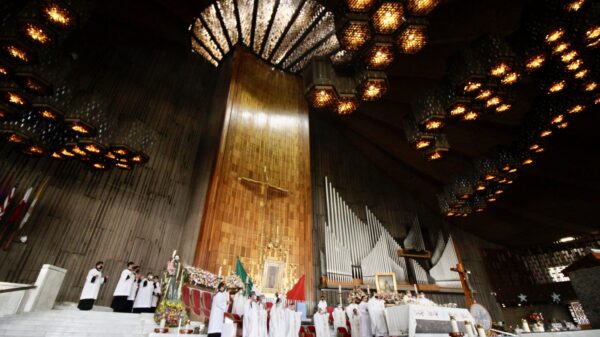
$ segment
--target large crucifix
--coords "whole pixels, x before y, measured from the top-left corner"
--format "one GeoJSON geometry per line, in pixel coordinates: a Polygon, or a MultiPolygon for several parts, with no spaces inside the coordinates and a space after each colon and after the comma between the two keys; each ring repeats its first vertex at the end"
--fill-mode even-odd
{"type": "Polygon", "coordinates": [[[470,308],[473,303],[475,303],[473,296],[472,291],[469,284],[469,276],[470,272],[464,268],[464,265],[460,262],[454,267],[449,269],[458,273],[460,281],[461,281],[461,285],[463,289],[466,302],[467,308],[470,308]]]}

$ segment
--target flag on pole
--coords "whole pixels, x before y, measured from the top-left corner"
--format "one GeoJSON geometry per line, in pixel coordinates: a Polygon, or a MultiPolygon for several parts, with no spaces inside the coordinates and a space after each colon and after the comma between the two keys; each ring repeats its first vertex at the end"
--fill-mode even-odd
{"type": "Polygon", "coordinates": [[[300,301],[304,301],[305,299],[305,275],[302,275],[302,276],[290,291],[287,292],[286,297],[287,300],[300,301]]]}
{"type": "Polygon", "coordinates": [[[12,211],[3,227],[0,230],[0,242],[4,242],[7,238],[11,236],[12,232],[17,229],[19,223],[25,211],[30,196],[33,190],[33,186],[28,188],[25,194],[20,202],[16,206],[12,211]]]}
{"type": "Polygon", "coordinates": [[[245,287],[244,291],[246,296],[249,296],[250,292],[252,291],[253,285],[252,281],[245,270],[243,266],[239,257],[239,255],[236,259],[236,273],[241,279],[245,286],[245,287]]]}

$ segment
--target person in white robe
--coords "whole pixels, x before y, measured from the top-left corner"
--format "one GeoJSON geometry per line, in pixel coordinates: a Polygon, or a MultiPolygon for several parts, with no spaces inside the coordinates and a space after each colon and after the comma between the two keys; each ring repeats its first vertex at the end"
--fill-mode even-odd
{"type": "Polygon", "coordinates": [[[218,286],[218,292],[213,296],[210,315],[208,324],[208,328],[207,333],[208,337],[220,337],[223,327],[224,319],[224,315],[228,308],[228,301],[229,295],[225,290],[225,286],[222,281],[218,286]]]}
{"type": "Polygon", "coordinates": [[[97,297],[101,286],[107,281],[107,277],[103,277],[101,270],[103,269],[103,261],[96,262],[95,268],[91,269],[87,274],[84,286],[83,287],[78,306],[79,310],[91,310],[97,297]]]}
{"type": "Polygon", "coordinates": [[[137,292],[139,285],[140,280],[141,282],[140,273],[140,267],[136,265],[136,266],[133,267],[134,276],[134,280],[129,294],[127,298],[126,307],[124,308],[125,312],[132,312],[133,305],[137,292]]]}
{"type": "Polygon", "coordinates": [[[290,303],[286,311],[286,332],[285,337],[298,337],[301,324],[301,317],[302,313],[296,311],[293,303],[290,303]]]}
{"type": "Polygon", "coordinates": [[[346,314],[350,323],[350,332],[352,337],[361,337],[361,319],[359,306],[360,300],[356,299],[355,298],[355,302],[350,304],[346,308],[346,314]]]}
{"type": "Polygon", "coordinates": [[[363,295],[361,303],[359,305],[359,311],[361,319],[361,337],[372,337],[371,321],[368,309],[368,297],[363,295]]]}
{"type": "Polygon", "coordinates": [[[325,312],[327,312],[327,306],[328,306],[324,296],[321,296],[317,306],[317,308],[325,312]]]}
{"type": "Polygon", "coordinates": [[[316,333],[316,337],[330,337],[329,320],[329,315],[327,311],[324,311],[320,308],[318,308],[318,311],[313,315],[313,319],[315,327],[316,333]]]}
{"type": "Polygon", "coordinates": [[[244,307],[247,299],[246,298],[243,293],[243,289],[238,289],[233,298],[232,313],[235,314],[239,315],[240,317],[244,315],[244,307]]]}
{"type": "Polygon", "coordinates": [[[258,309],[258,336],[256,337],[267,337],[268,335],[267,327],[268,315],[265,299],[264,295],[260,295],[262,296],[259,296],[258,309]]]}
{"type": "Polygon", "coordinates": [[[161,286],[160,282],[158,278],[153,278],[153,288],[154,288],[153,292],[151,308],[151,312],[153,313],[155,312],[161,296],[161,286]]]}
{"type": "Polygon", "coordinates": [[[244,306],[243,327],[243,337],[258,337],[258,306],[256,294],[252,291],[249,298],[246,302],[244,306]]]}
{"type": "Polygon", "coordinates": [[[333,324],[335,333],[337,334],[338,328],[341,327],[347,329],[346,322],[346,315],[341,303],[333,310],[332,317],[333,315],[333,324]]]}
{"type": "Polygon", "coordinates": [[[143,278],[139,284],[138,291],[134,300],[132,313],[147,313],[151,312],[152,300],[154,290],[153,281],[152,283],[153,276],[150,272],[147,277],[143,278]]]}
{"type": "Polygon", "coordinates": [[[135,277],[133,270],[134,262],[127,262],[127,268],[123,270],[121,274],[113,295],[113,299],[111,304],[111,308],[113,308],[114,312],[125,312],[127,307],[127,299],[130,294],[131,290],[135,277]]]}
{"type": "Polygon", "coordinates": [[[286,313],[280,298],[277,298],[275,303],[273,307],[271,308],[270,313],[269,326],[268,337],[286,337],[286,313]]]}
{"type": "Polygon", "coordinates": [[[387,324],[385,318],[385,305],[383,300],[378,297],[380,296],[376,293],[368,302],[368,308],[369,314],[371,321],[371,328],[372,334],[376,337],[384,337],[388,335],[387,324]]]}

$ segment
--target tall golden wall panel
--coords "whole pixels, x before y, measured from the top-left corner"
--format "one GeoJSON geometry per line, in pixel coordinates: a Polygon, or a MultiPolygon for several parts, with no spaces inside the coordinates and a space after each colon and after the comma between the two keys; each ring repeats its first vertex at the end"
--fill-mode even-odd
{"type": "Polygon", "coordinates": [[[226,99],[224,123],[219,151],[209,187],[196,253],[195,264],[216,273],[221,266],[224,274],[234,270],[236,257],[240,256],[243,264],[254,280],[261,280],[265,255],[285,261],[286,290],[302,275],[306,275],[306,299],[312,299],[313,286],[311,214],[311,194],[308,110],[304,97],[301,78],[274,69],[239,47],[231,59],[231,73],[224,71],[219,81],[230,81],[224,92],[217,92],[214,99],[226,99]],[[274,241],[282,248],[265,248],[274,241]]]}

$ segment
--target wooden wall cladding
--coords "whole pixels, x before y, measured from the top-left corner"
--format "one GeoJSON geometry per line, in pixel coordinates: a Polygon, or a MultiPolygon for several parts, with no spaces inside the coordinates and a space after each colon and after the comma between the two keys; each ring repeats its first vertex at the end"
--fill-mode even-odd
{"type": "MultiPolygon", "coordinates": [[[[3,143],[0,150],[0,177],[16,172],[21,193],[38,176],[50,176],[49,184],[23,233],[29,237],[27,244],[14,244],[9,251],[0,251],[0,280],[13,282],[34,283],[42,264],[48,263],[68,269],[58,300],[78,301],[85,275],[97,260],[105,260],[105,272],[111,280],[101,291],[98,304],[109,305],[119,274],[128,260],[140,263],[143,272],[163,270],[172,250],[177,248],[186,223],[192,190],[192,180],[198,184],[208,179],[210,170],[198,171],[195,163],[210,159],[214,154],[206,149],[208,108],[214,84],[215,69],[187,51],[154,51],[126,48],[96,48],[91,41],[81,53],[68,79],[79,89],[88,89],[107,98],[109,118],[114,119],[123,114],[140,119],[157,132],[158,136],[149,152],[151,159],[146,165],[129,173],[114,169],[108,172],[93,172],[75,162],[56,162],[45,159],[29,159],[12,151],[3,143]]],[[[194,248],[196,237],[189,238],[194,248]]]]}
{"type": "Polygon", "coordinates": [[[289,255],[289,264],[296,266],[296,278],[306,274],[306,286],[308,299],[313,297],[312,254],[308,247],[312,247],[311,206],[311,195],[308,111],[303,95],[303,86],[300,78],[275,70],[243,49],[236,49],[232,59],[232,73],[228,91],[224,94],[219,93],[219,99],[227,100],[226,114],[218,157],[209,189],[196,255],[195,264],[215,273],[221,265],[225,274],[234,268],[237,255],[241,257],[242,262],[253,279],[262,274],[260,257],[262,249],[271,238],[280,239],[289,255]],[[289,190],[288,194],[270,193],[265,200],[263,188],[241,182],[238,178],[243,177],[265,182],[267,175],[270,184],[289,190]]]}

